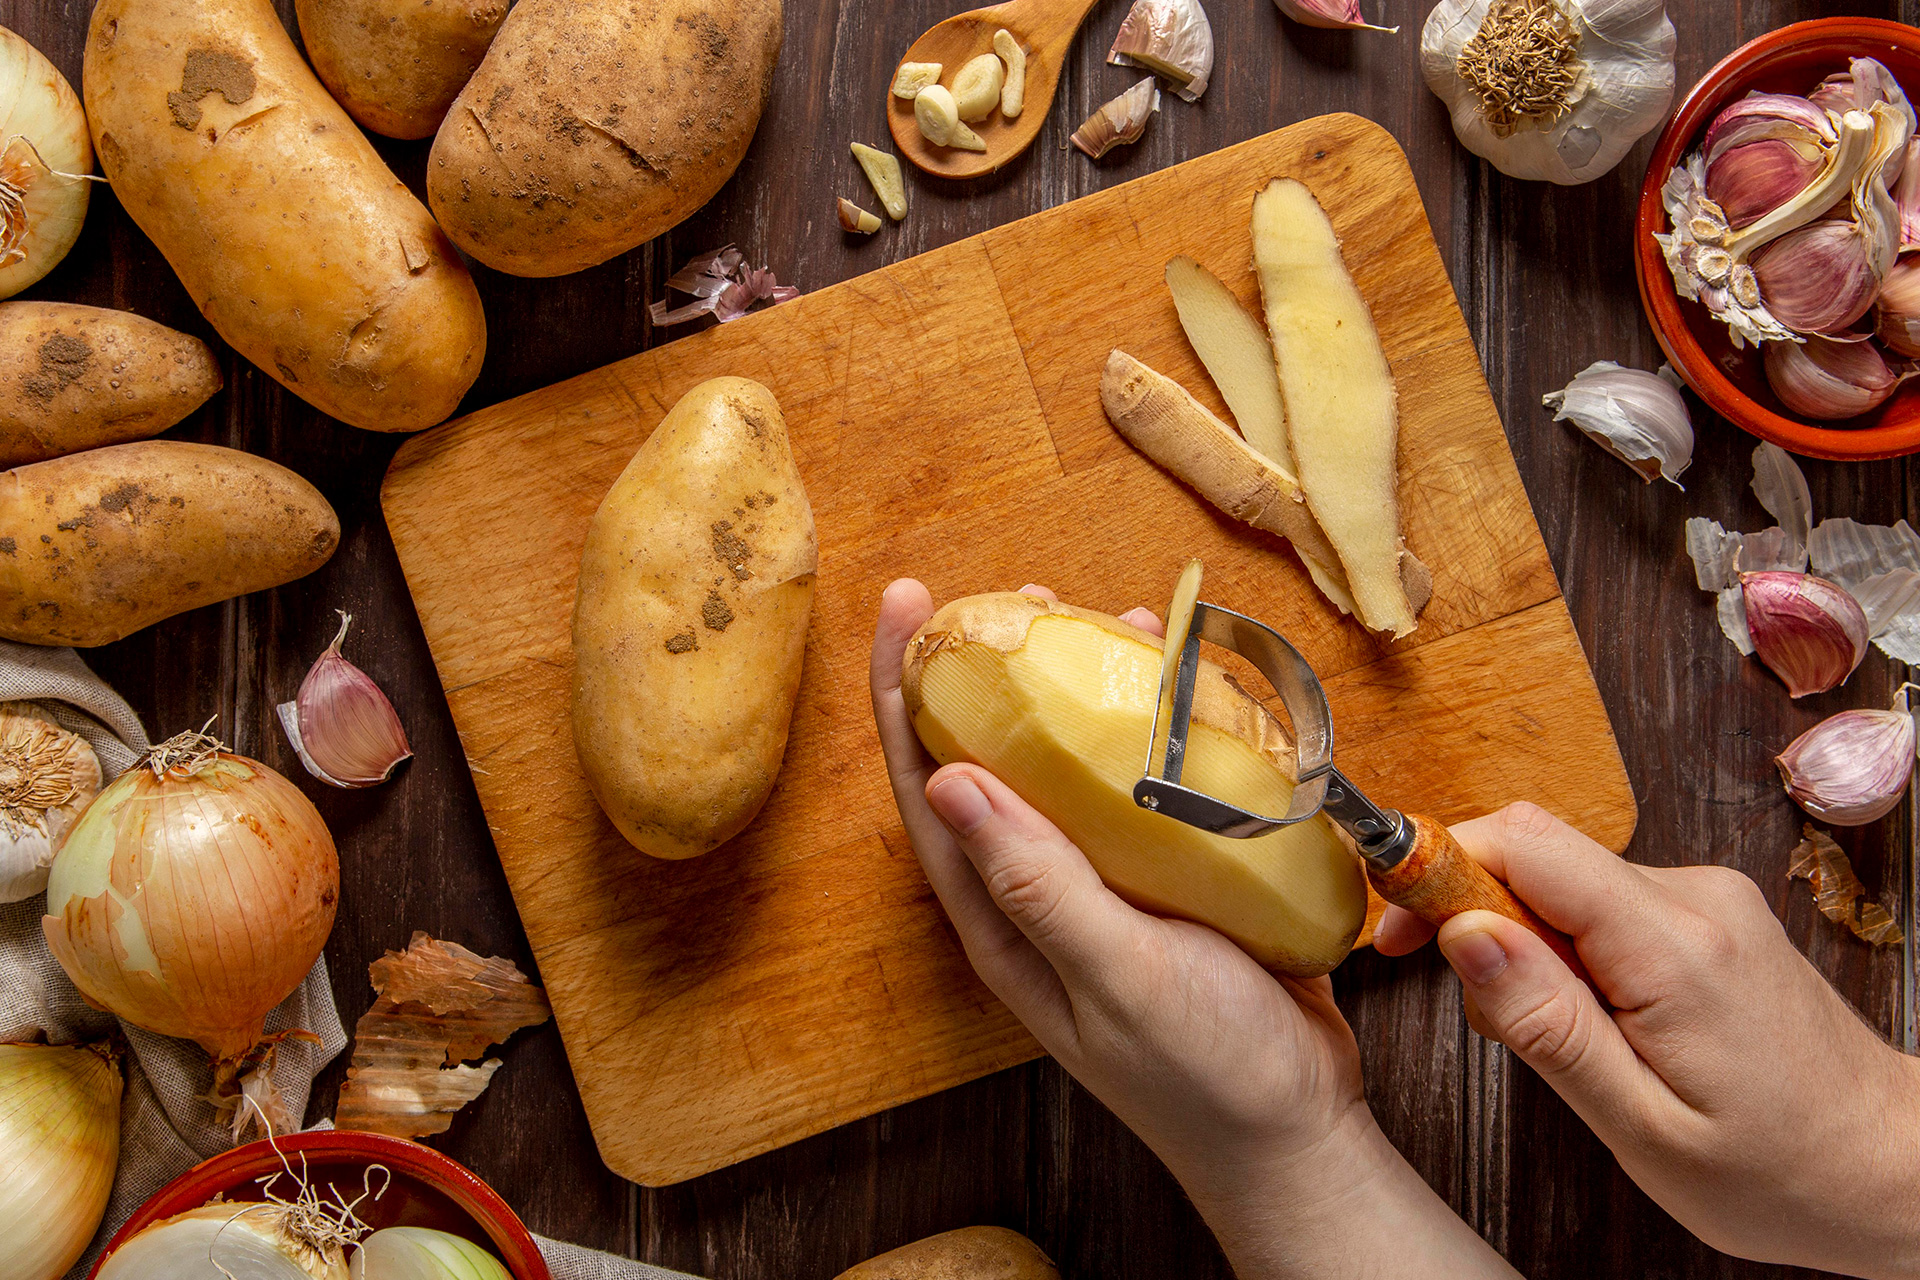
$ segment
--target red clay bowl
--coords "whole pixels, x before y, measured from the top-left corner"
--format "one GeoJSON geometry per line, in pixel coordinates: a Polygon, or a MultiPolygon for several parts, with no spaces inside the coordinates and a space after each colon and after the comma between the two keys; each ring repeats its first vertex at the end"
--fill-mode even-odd
{"type": "Polygon", "coordinates": [[[1782,406],[1767,384],[1756,351],[1732,349],[1727,329],[1699,304],[1680,300],[1653,234],[1669,230],[1659,191],[1671,171],[1694,147],[1718,111],[1750,91],[1807,93],[1826,75],[1845,70],[1851,57],[1868,55],[1885,63],[1916,103],[1920,103],[1920,30],[1903,24],[1870,18],[1833,17],[1794,24],[1755,39],[1723,59],[1693,88],[1659,138],[1642,186],[1637,215],[1635,255],[1639,293],[1655,334],[1674,369],[1711,408],[1752,434],[1802,456],[1857,461],[1920,452],[1920,387],[1910,381],[1876,410],[1837,427],[1803,418],[1782,406]]]}
{"type": "MultiPolygon", "coordinates": [[[[292,1134],[274,1141],[297,1173],[304,1153],[307,1177],[319,1188],[330,1182],[350,1199],[362,1189],[362,1172],[370,1162],[381,1164],[393,1173],[392,1185],[377,1202],[369,1198],[355,1212],[374,1229],[400,1225],[425,1226],[453,1233],[490,1247],[517,1280],[553,1280],[530,1234],[503,1200],[473,1173],[432,1149],[407,1141],[373,1134],[343,1131],[292,1134]]],[[[282,1170],[281,1158],[264,1139],[224,1152],[184,1172],[149,1199],[113,1237],[104,1257],[147,1226],[203,1204],[222,1193],[230,1200],[264,1199],[256,1179],[282,1170]]],[[[283,1177],[275,1192],[290,1198],[288,1181],[283,1177]]]]}

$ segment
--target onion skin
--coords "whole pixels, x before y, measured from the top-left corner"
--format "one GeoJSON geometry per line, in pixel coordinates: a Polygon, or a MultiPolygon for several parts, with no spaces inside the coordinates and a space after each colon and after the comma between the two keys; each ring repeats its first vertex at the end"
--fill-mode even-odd
{"type": "Polygon", "coordinates": [[[51,952],[88,1000],[149,1031],[196,1041],[219,1062],[232,1061],[260,1041],[265,1015],[299,985],[321,952],[335,917],[340,874],[335,846],[316,808],[290,781],[257,761],[222,751],[205,763],[175,766],[159,777],[150,765],[135,766],[100,793],[68,834],[51,872],[43,927],[51,952]]]}
{"type": "Polygon", "coordinates": [[[10,1280],[57,1280],[81,1257],[106,1210],[117,1165],[123,1080],[115,1057],[99,1047],[0,1044],[0,1149],[8,1154],[0,1163],[0,1275],[10,1280]]]}

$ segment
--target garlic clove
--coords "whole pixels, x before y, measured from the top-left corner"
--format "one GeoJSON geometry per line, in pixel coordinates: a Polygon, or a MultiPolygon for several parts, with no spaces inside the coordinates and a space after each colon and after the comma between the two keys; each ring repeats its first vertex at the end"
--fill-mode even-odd
{"type": "Polygon", "coordinates": [[[1801,334],[1830,334],[1844,329],[1869,311],[1880,287],[1866,244],[1852,221],[1830,220],[1813,223],[1781,236],[1760,248],[1750,260],[1763,305],[1781,323],[1801,334]]]}
{"type": "Polygon", "coordinates": [[[1815,575],[1785,571],[1767,571],[1740,575],[1748,631],[1756,656],[1782,679],[1793,699],[1826,691],[1843,683],[1866,655],[1870,632],[1862,607],[1845,588],[1815,575]]]}
{"type": "Polygon", "coordinates": [[[1150,119],[1159,109],[1160,91],[1154,78],[1150,76],[1137,83],[1124,93],[1102,105],[1070,136],[1072,145],[1090,157],[1098,159],[1114,146],[1136,143],[1144,133],[1150,119]]]}
{"type": "Polygon", "coordinates": [[[1647,482],[1662,476],[1674,484],[1690,463],[1695,437],[1686,404],[1676,388],[1658,375],[1599,360],[1580,372],[1564,389],[1543,395],[1543,404],[1556,410],[1554,421],[1568,421],[1607,451],[1631,467],[1647,482]]]}
{"type": "Polygon", "coordinates": [[[1199,0],[1135,0],[1115,37],[1107,59],[1111,65],[1139,66],[1166,77],[1183,100],[1196,101],[1207,88],[1214,59],[1214,42],[1210,22],[1199,0]]]}
{"type": "Polygon", "coordinates": [[[1384,27],[1366,22],[1357,0],[1275,0],[1275,4],[1283,14],[1304,25],[1325,29],[1364,29],[1393,33],[1398,31],[1398,26],[1384,27]]]}
{"type": "Polygon", "coordinates": [[[1731,228],[1742,228],[1799,194],[1820,169],[1820,153],[1810,155],[1790,141],[1773,138],[1762,138],[1729,148],[1708,162],[1706,194],[1722,207],[1731,228]]]}
{"type": "Polygon", "coordinates": [[[1838,133],[1827,111],[1798,95],[1753,93],[1723,109],[1709,126],[1701,148],[1710,167],[1727,150],[1761,140],[1789,141],[1806,158],[1819,161],[1826,147],[1837,141],[1838,133]]]}
{"type": "Polygon", "coordinates": [[[1810,814],[1838,826],[1857,826],[1876,820],[1892,810],[1907,790],[1916,760],[1916,724],[1907,704],[1907,686],[1902,687],[1891,710],[1851,709],[1829,717],[1796,738],[1775,760],[1787,793],[1810,814]]]}
{"type": "Polygon", "coordinates": [[[943,70],[943,64],[935,62],[902,62],[898,68],[890,89],[890,95],[911,101],[926,87],[938,83],[943,70]]]}
{"type": "Polygon", "coordinates": [[[0,903],[18,902],[45,889],[52,860],[66,832],[103,786],[102,767],[86,740],[56,725],[38,706],[28,702],[0,703],[0,903]]]}
{"type": "MultiPolygon", "coordinates": [[[[1883,282],[1875,304],[1875,335],[1891,352],[1904,357],[1920,357],[1920,260],[1908,255],[1896,261],[1883,282]]],[[[1912,154],[1920,157],[1920,147],[1915,147],[1912,154]]]]}
{"type": "Polygon", "coordinates": [[[1894,371],[1871,341],[1843,341],[1809,335],[1804,342],[1768,342],[1764,348],[1764,369],[1768,382],[1784,406],[1794,412],[1821,421],[1837,421],[1859,416],[1877,407],[1891,396],[1904,376],[1894,371]]]}
{"type": "Polygon", "coordinates": [[[984,121],[999,108],[1006,69],[1000,57],[990,52],[979,55],[965,62],[955,74],[952,91],[960,121],[972,123],[984,121]]]}
{"type": "Polygon", "coordinates": [[[343,788],[369,787],[386,781],[397,767],[412,755],[402,726],[388,699],[369,677],[340,653],[352,617],[341,611],[342,624],[334,640],[309,670],[295,699],[276,708],[291,744],[308,771],[327,784],[343,788]]]}

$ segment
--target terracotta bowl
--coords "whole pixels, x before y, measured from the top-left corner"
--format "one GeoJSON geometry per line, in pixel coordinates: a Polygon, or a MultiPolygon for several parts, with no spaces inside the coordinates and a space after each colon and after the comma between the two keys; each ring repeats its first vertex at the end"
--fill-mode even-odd
{"type": "MultiPolygon", "coordinates": [[[[360,1219],[376,1229],[399,1225],[426,1226],[459,1235],[487,1247],[502,1260],[516,1280],[553,1280],[530,1234],[500,1196],[467,1169],[428,1147],[380,1135],[343,1131],[323,1131],[278,1137],[276,1145],[297,1172],[305,1156],[306,1176],[319,1188],[330,1182],[350,1200],[362,1188],[362,1171],[372,1162],[392,1170],[392,1185],[378,1201],[369,1199],[355,1209],[360,1219]]],[[[264,1199],[256,1179],[282,1170],[281,1157],[264,1139],[221,1153],[180,1175],[149,1199],[111,1240],[107,1254],[149,1225],[203,1204],[221,1194],[231,1201],[264,1199]]],[[[283,1177],[275,1192],[290,1199],[289,1182],[283,1177]]]]}
{"type": "Polygon", "coordinates": [[[1798,23],[1759,37],[1724,58],[1693,88],[1659,138],[1640,192],[1635,239],[1636,271],[1641,298],[1658,341],[1675,370],[1709,406],[1741,428],[1799,455],[1842,460],[1866,460],[1920,452],[1920,385],[1910,381],[1875,411],[1837,426],[1801,417],[1782,406],[1767,384],[1756,351],[1734,351],[1726,328],[1698,303],[1680,301],[1654,235],[1669,230],[1659,191],[1672,169],[1696,147],[1707,126],[1721,109],[1752,91],[1806,93],[1826,75],[1845,70],[1851,57],[1870,56],[1885,63],[1916,103],[1920,103],[1920,30],[1903,24],[1870,18],[1836,17],[1798,23]]]}

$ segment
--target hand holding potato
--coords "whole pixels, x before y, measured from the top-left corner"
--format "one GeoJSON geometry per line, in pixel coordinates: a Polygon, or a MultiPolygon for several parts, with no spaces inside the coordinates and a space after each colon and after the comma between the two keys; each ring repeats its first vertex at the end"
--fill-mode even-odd
{"type": "MultiPolygon", "coordinates": [[[[925,872],[983,980],[1061,1064],[1106,1103],[1159,1154],[1201,1208],[1242,1277],[1398,1271],[1417,1258],[1426,1275],[1511,1276],[1503,1261],[1448,1210],[1384,1138],[1366,1107],[1354,1038],[1334,1003],[1329,979],[1275,979],[1220,934],[1196,924],[1144,915],[1107,890],[1082,854],[1055,827],[982,768],[961,762],[935,770],[909,719],[900,688],[901,659],[909,640],[934,611],[925,587],[904,579],[889,586],[881,602],[871,666],[873,706],[896,802],[925,872]]],[[[1153,617],[1138,609],[1122,620],[1158,630],[1153,617]]]]}

